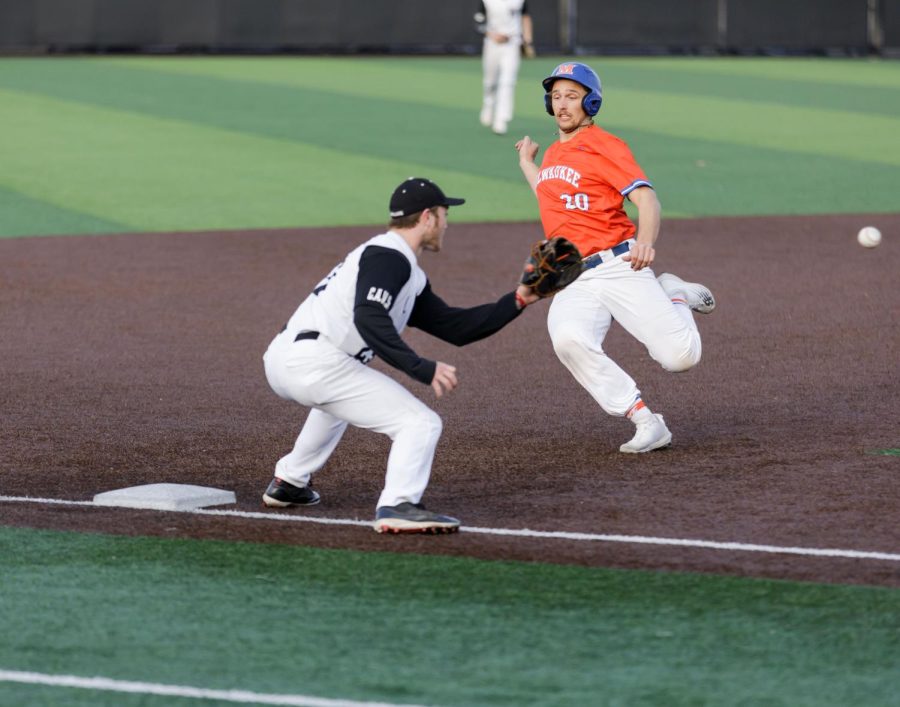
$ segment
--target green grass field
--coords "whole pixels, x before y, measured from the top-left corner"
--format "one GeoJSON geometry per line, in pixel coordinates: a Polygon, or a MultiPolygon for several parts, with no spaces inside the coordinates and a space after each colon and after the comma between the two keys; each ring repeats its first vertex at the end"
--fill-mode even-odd
{"type": "MultiPolygon", "coordinates": [[[[890,589],[830,586],[716,577],[340,551],[208,541],[144,539],[0,529],[0,553],[4,558],[1,666],[33,671],[272,693],[433,705],[806,705],[891,704],[897,697],[896,657],[900,648],[900,593],[890,589]]],[[[27,704],[37,687],[0,685],[0,704],[27,704]]],[[[51,704],[101,704],[102,695],[58,690],[51,704]]],[[[168,704],[149,700],[130,702],[118,696],[108,704],[168,704]]]]}
{"type": "MultiPolygon", "coordinates": [[[[104,537],[0,527],[0,705],[189,705],[200,700],[25,684],[2,679],[7,670],[350,700],[437,705],[810,705],[900,705],[900,593],[890,589],[557,566],[171,539],[104,537]]],[[[554,137],[538,86],[558,59],[550,56],[523,65],[511,135],[499,138],[478,126],[480,64],[472,58],[103,58],[0,58],[0,236],[383,224],[390,190],[411,173],[429,177],[469,202],[452,213],[454,221],[537,220],[536,206],[518,170],[512,143],[526,132],[546,146],[554,137]]],[[[605,95],[599,122],[628,140],[659,191],[666,217],[897,211],[900,169],[900,64],[882,60],[597,58],[605,95]]]]}
{"type": "MultiPolygon", "coordinates": [[[[543,112],[541,81],[559,59],[551,56],[523,64],[517,96],[517,113],[508,136],[498,137],[477,125],[481,71],[477,58],[152,58],[0,59],[0,116],[5,134],[0,146],[0,235],[283,227],[382,223],[386,217],[386,198],[395,185],[411,174],[428,176],[470,200],[453,214],[456,221],[537,220],[535,204],[519,173],[513,143],[526,132],[545,146],[554,139],[552,119],[543,112]]],[[[658,189],[666,217],[715,215],[895,211],[900,175],[900,67],[896,62],[851,60],[596,58],[606,95],[599,122],[628,141],[658,189]]]]}

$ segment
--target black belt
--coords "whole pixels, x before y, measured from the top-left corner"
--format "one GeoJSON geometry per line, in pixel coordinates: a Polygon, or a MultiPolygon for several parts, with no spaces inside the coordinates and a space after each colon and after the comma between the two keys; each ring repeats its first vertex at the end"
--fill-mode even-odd
{"type": "MultiPolygon", "coordinates": [[[[372,349],[367,347],[365,347],[354,355],[349,353],[347,355],[352,357],[364,364],[369,363],[374,356],[372,349]]],[[[316,340],[321,336],[320,332],[312,330],[306,330],[298,333],[294,338],[294,342],[305,340],[316,340]]]]}
{"type": "Polygon", "coordinates": [[[593,254],[583,260],[583,269],[590,269],[610,260],[615,257],[629,251],[631,246],[631,238],[617,245],[610,249],[593,254]]]}

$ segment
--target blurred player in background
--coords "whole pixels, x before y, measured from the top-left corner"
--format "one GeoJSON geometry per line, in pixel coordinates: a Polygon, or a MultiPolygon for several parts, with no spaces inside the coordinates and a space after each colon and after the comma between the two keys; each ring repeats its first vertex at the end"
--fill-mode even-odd
{"type": "Polygon", "coordinates": [[[526,136],[516,144],[520,168],[537,197],[545,237],[564,236],[576,244],[584,257],[584,271],[575,282],[554,297],[548,313],[548,328],[556,354],[570,372],[608,414],[626,417],[635,424],[635,436],[619,448],[622,453],[643,453],[670,445],[672,436],[661,414],[652,414],[634,380],[605,353],[602,344],[614,320],[646,347],[649,355],[668,371],[685,371],[697,364],[701,356],[701,338],[692,313],[710,313],[716,306],[710,289],[668,273],[656,277],[652,269],[660,223],[660,205],[654,189],[625,142],[593,123],[602,101],[600,77],[586,64],[571,62],[561,64],[543,81],[545,109],[556,121],[559,139],[546,150],[540,167],[534,162],[540,146],[526,136]],[[626,197],[638,208],[637,227],[622,207],[626,197]]]}
{"type": "Polygon", "coordinates": [[[513,116],[515,88],[522,54],[530,59],[534,56],[532,19],[528,12],[527,0],[482,0],[475,15],[476,30],[484,35],[482,55],[483,73],[483,98],[480,120],[481,124],[499,135],[506,134],[509,122],[513,116]]]}

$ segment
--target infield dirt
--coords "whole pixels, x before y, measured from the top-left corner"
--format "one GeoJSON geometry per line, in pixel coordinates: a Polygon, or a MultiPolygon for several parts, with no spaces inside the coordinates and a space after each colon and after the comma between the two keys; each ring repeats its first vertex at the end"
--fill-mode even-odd
{"type": "MultiPolygon", "coordinates": [[[[898,291],[900,214],[677,220],[665,222],[654,269],[705,283],[719,302],[715,313],[698,319],[705,351],[700,366],[682,375],[664,372],[622,328],[614,326],[603,348],[636,379],[650,407],[664,415],[674,437],[670,450],[626,456],[616,450],[632,433],[630,422],[606,416],[556,359],[545,330],[546,301],[535,305],[500,334],[461,350],[410,329],[405,338],[420,354],[457,365],[461,387],[442,399],[376,361],[373,365],[402,381],[441,415],[445,425],[425,503],[472,526],[557,530],[888,552],[900,549],[900,461],[900,429],[898,291]],[[881,248],[862,249],[854,237],[862,225],[876,225],[886,236],[881,248]]],[[[307,411],[275,397],[264,380],[261,357],[269,341],[316,282],[355,245],[383,229],[371,228],[49,237],[0,240],[3,423],[0,429],[0,495],[89,500],[98,492],[155,481],[196,484],[235,490],[240,510],[262,511],[260,499],[278,457],[289,449],[307,411]]],[[[86,507],[0,503],[2,525],[168,536],[180,535],[322,546],[900,586],[899,563],[467,534],[437,537],[383,537],[367,529],[86,507]]],[[[451,304],[470,305],[492,300],[513,288],[529,245],[541,235],[537,224],[452,224],[442,253],[421,258],[435,291],[451,304]]],[[[352,428],[314,482],[324,501],[314,508],[281,512],[369,520],[381,485],[390,441],[352,428]]]]}

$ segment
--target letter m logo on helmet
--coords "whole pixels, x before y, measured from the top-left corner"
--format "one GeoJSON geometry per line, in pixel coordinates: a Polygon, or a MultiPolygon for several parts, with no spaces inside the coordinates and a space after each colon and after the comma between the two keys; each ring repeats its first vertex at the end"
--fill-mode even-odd
{"type": "Polygon", "coordinates": [[[553,116],[552,104],[550,94],[553,84],[558,79],[565,79],[573,81],[584,87],[587,93],[582,100],[582,106],[588,116],[595,116],[600,108],[602,101],[602,89],[599,77],[593,69],[582,63],[564,63],[557,66],[551,75],[543,80],[542,84],[545,91],[545,106],[548,113],[553,116]]]}

